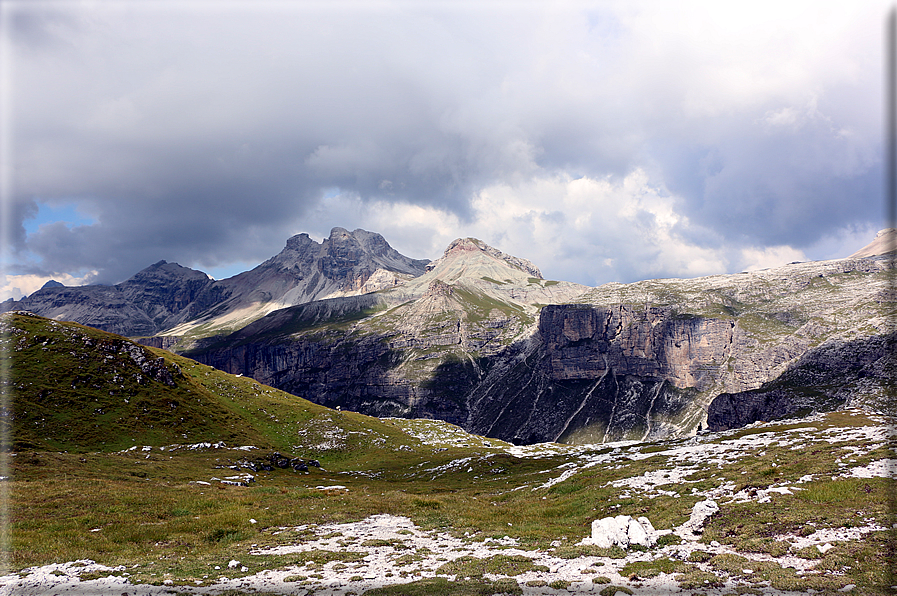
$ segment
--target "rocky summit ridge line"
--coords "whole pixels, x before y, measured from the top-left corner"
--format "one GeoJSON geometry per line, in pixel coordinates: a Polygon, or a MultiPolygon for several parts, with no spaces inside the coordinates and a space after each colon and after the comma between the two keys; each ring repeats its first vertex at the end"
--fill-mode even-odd
{"type": "Polygon", "coordinates": [[[175,316],[181,319],[145,342],[174,349],[228,372],[244,374],[317,403],[378,416],[438,418],[460,425],[467,431],[520,444],[553,441],[579,443],[653,439],[690,434],[707,427],[717,430],[763,420],[860,404],[882,411],[893,388],[892,361],[895,307],[893,254],[886,255],[892,233],[884,232],[855,258],[794,264],[767,270],[692,279],[666,279],[591,287],[544,279],[535,265],[470,238],[454,240],[439,259],[429,264],[397,255],[379,235],[337,228],[321,246],[302,235],[291,238],[284,252],[249,272],[198,291],[175,316]],[[294,269],[290,290],[276,284],[294,269]],[[199,305],[200,316],[189,317],[189,305],[199,305]],[[225,297],[217,302],[209,298],[216,291],[225,297]]]}
{"type": "Polygon", "coordinates": [[[894,384],[889,363],[895,308],[893,259],[883,255],[796,264],[760,271],[700,278],[656,280],[591,288],[541,279],[538,270],[508,259],[478,240],[465,239],[455,241],[427,273],[399,287],[357,300],[345,298],[299,306],[274,313],[189,355],[228,372],[239,372],[322,404],[379,416],[430,417],[448,420],[474,433],[518,443],[646,440],[690,434],[709,426],[716,429],[852,404],[882,409],[894,384]],[[713,405],[722,393],[730,406],[713,405]]]}
{"type": "Polygon", "coordinates": [[[0,311],[23,310],[58,320],[70,320],[126,336],[152,336],[164,331],[167,335],[189,338],[233,331],[277,309],[329,297],[361,294],[398,285],[423,273],[429,261],[408,258],[394,250],[381,235],[359,229],[351,232],[337,226],[321,244],[303,233],[289,238],[282,252],[252,269],[225,280],[213,280],[205,273],[162,261],[148,267],[124,282],[111,286],[45,287],[20,301],[8,301],[0,304],[0,311]]]}

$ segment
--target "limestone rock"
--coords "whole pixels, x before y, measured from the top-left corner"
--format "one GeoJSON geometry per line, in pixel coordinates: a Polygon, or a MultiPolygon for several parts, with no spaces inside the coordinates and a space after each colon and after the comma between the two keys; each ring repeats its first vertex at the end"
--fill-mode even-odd
{"type": "Polygon", "coordinates": [[[626,549],[631,545],[650,547],[656,544],[659,534],[654,528],[650,521],[645,517],[633,518],[627,515],[619,515],[614,517],[607,517],[593,521],[591,528],[591,537],[583,540],[580,544],[593,545],[603,548],[609,548],[613,546],[619,546],[626,549]]]}
{"type": "Polygon", "coordinates": [[[703,531],[704,525],[710,517],[719,511],[719,505],[714,501],[709,499],[695,504],[692,510],[689,520],[675,531],[676,534],[685,539],[696,539],[703,531]]]}

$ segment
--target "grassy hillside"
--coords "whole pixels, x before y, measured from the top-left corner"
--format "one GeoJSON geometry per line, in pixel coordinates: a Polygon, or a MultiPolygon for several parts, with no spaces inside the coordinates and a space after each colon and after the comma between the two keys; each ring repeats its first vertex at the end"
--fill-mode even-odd
{"type": "MultiPolygon", "coordinates": [[[[391,426],[351,413],[340,413],[245,378],[226,374],[166,351],[140,346],[125,338],[73,323],[61,323],[29,314],[8,313],[2,316],[5,349],[1,355],[9,372],[8,385],[15,401],[0,420],[10,431],[13,450],[39,449],[71,452],[116,451],[138,445],[158,446],[223,441],[230,446],[247,445],[286,450],[299,446],[297,428],[301,430],[312,453],[315,440],[326,441],[335,418],[344,431],[376,426],[384,438],[394,439],[398,433],[391,426]]],[[[346,446],[359,442],[353,438],[346,438],[346,446]]]]}
{"type": "Polygon", "coordinates": [[[153,378],[131,356],[127,340],[75,325],[21,315],[5,315],[3,322],[13,373],[14,401],[4,420],[11,428],[15,449],[9,454],[7,574],[0,578],[0,590],[26,594],[36,586],[75,585],[84,593],[173,594],[578,594],[664,594],[672,592],[719,594],[823,593],[888,594],[894,584],[893,448],[885,419],[856,410],[673,441],[574,446],[552,444],[517,447],[471,435],[440,421],[380,419],[326,409],[244,378],[237,378],[162,351],[146,350],[168,370],[174,386],[153,378]],[[686,523],[695,504],[710,498],[720,505],[701,535],[689,540],[669,533],[652,548],[604,549],[579,544],[595,519],[622,514],[647,517],[657,530],[676,530],[686,523]],[[321,467],[252,469],[277,452],[321,467]]]}

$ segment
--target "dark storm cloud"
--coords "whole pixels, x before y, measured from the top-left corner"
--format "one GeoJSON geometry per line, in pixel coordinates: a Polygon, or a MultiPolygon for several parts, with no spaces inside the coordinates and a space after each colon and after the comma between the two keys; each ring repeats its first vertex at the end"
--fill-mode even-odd
{"type": "MultiPolygon", "coordinates": [[[[313,220],[323,235],[331,225],[377,228],[357,218],[362,209],[373,221],[392,206],[421,206],[452,225],[440,222],[439,241],[488,226],[511,246],[528,242],[511,236],[544,224],[565,235],[568,243],[543,258],[563,260],[581,252],[585,263],[612,252],[654,255],[663,248],[627,246],[672,232],[699,251],[718,250],[723,242],[745,245],[790,244],[804,247],[847,224],[861,225],[877,218],[880,186],[880,55],[864,28],[878,23],[878,7],[828,16],[814,5],[767,6],[730,15],[715,4],[609,3],[515,9],[499,4],[479,8],[432,4],[187,3],[143,2],[57,3],[3,3],[13,19],[11,64],[14,183],[12,237],[31,257],[19,259],[19,272],[99,272],[92,279],[115,283],[160,258],[203,267],[268,258],[313,220]],[[620,182],[637,170],[648,173],[642,188],[667,189],[678,213],[671,216],[655,205],[608,230],[571,227],[589,215],[590,201],[572,201],[567,212],[534,203],[514,220],[483,206],[484,190],[501,185],[541,197],[540,180],[587,178],[620,182]],[[26,238],[21,223],[39,204],[78,204],[95,222],[85,226],[48,225],[26,238]],[[807,31],[804,14],[823,15],[807,31]],[[329,202],[322,197],[335,189],[345,198],[329,202]]],[[[637,258],[620,256],[610,278],[641,276],[637,258]]],[[[436,258],[431,246],[416,240],[404,248],[410,256],[436,258]]],[[[578,280],[594,284],[600,273],[583,270],[578,280]]],[[[419,228],[404,237],[420,238],[419,228]]]]}

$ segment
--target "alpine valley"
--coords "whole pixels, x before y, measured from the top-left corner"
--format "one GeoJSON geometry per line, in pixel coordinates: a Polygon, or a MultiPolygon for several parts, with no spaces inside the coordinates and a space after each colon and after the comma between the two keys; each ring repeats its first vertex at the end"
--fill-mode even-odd
{"type": "Polygon", "coordinates": [[[0,593],[13,596],[579,596],[749,595],[886,596],[897,591],[897,536],[893,399],[895,293],[891,230],[852,257],[739,274],[588,287],[544,279],[536,266],[472,239],[456,239],[434,263],[402,257],[377,234],[336,229],[321,243],[295,235],[280,254],[244,274],[220,281],[172,263],[158,262],[117,286],[62,287],[53,283],[19,302],[4,303],[0,323],[0,593]]]}
{"type": "Polygon", "coordinates": [[[796,263],[765,270],[690,279],[662,279],[594,287],[544,279],[538,267],[472,238],[454,240],[437,261],[415,260],[397,253],[380,234],[335,228],[321,244],[302,234],[290,238],[282,252],[252,270],[218,282],[201,272],[162,260],[115,286],[63,287],[52,283],[20,301],[2,303],[2,311],[27,311],[48,318],[75,322],[133,338],[146,345],[170,350],[221,370],[248,377],[322,405],[374,416],[441,419],[474,434],[518,444],[549,442],[583,444],[685,437],[704,429],[723,430],[755,423],[856,406],[883,412],[894,389],[895,296],[893,251],[895,230],[884,230],[867,248],[841,260],[796,263]]]}

